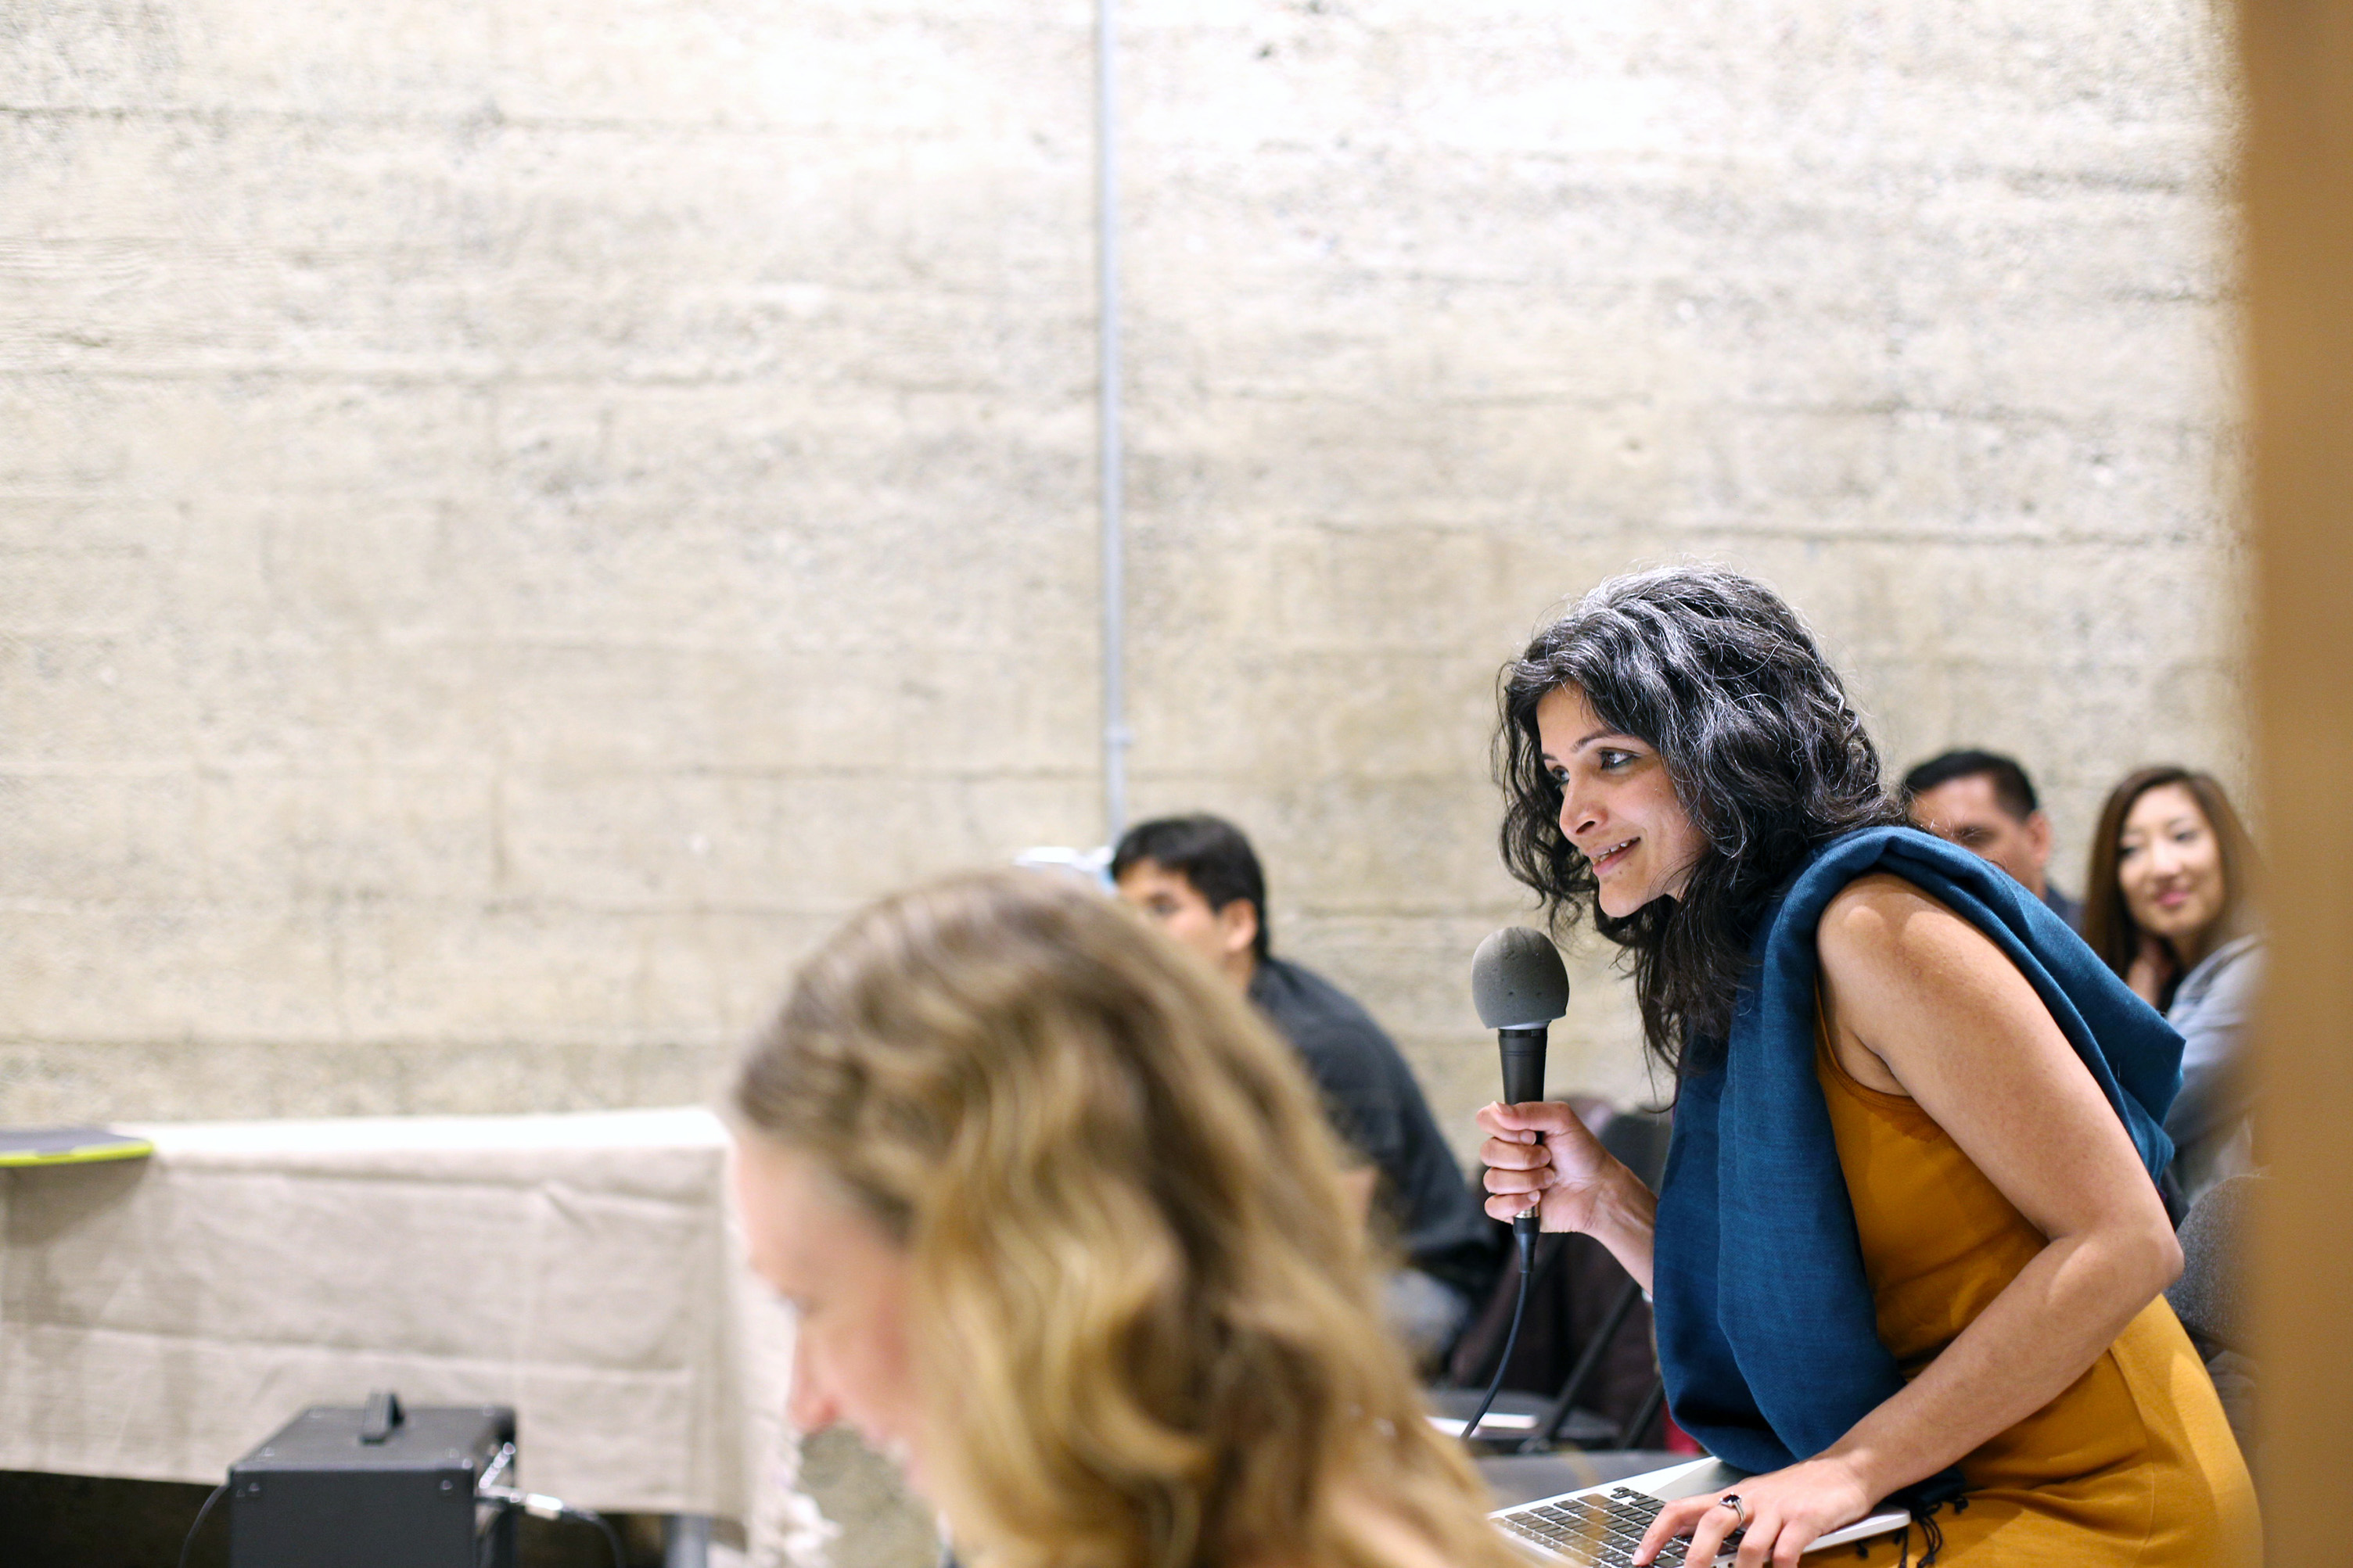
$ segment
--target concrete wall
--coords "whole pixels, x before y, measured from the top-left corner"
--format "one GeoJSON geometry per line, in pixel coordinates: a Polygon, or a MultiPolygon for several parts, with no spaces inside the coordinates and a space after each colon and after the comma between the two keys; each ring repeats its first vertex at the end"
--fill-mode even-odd
{"type": "MultiPolygon", "coordinates": [[[[2179,755],[2241,775],[2227,41],[2203,5],[1825,4],[1225,5],[1152,5],[1138,19],[1131,63],[1141,805],[1226,806],[1270,841],[1280,935],[1353,984],[1405,1035],[1458,1115],[1493,1093],[1492,1055],[1465,1036],[1465,954],[1516,905],[1491,851],[1494,807],[1481,768],[1495,671],[1552,602],[1629,564],[1722,559],[1778,584],[1826,637],[1895,769],[1955,742],[2012,749],[2047,785],[2063,886],[2079,886],[2088,829],[2107,785],[2138,762],[2179,755]]],[[[1555,1079],[1641,1094],[1623,995],[1594,963],[1555,1079]]]]}
{"type": "MultiPolygon", "coordinates": [[[[413,0],[309,10],[227,0],[33,0],[0,15],[0,1121],[554,1108],[692,1099],[830,921],[893,884],[1040,843],[1098,840],[1089,14],[1067,3],[485,5],[413,0]]],[[[1361,993],[1406,1040],[1459,1139],[1493,1074],[1466,1003],[1471,946],[1526,907],[1495,867],[1484,760],[1493,672],[1552,601],[1629,564],[1704,555],[1778,582],[1837,649],[1895,762],[1959,741],[2014,748],[2046,781],[2070,867],[2105,783],[2159,754],[2240,769],[2227,84],[2217,17],[2192,2],[1934,5],[1160,0],[1124,5],[1135,808],[1221,808],[1255,832],[1271,865],[1279,945],[1361,993]]],[[[1641,1093],[1623,994],[1589,961],[1555,1081],[1641,1093]]]]}

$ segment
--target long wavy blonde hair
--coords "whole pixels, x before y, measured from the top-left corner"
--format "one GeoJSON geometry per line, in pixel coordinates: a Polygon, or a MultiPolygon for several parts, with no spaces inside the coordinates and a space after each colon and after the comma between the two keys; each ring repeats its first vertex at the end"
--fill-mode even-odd
{"type": "Polygon", "coordinates": [[[1412,1561],[1493,1568],[1517,1563],[1483,1521],[1483,1490],[1458,1446],[1430,1428],[1404,1353],[1381,1325],[1366,1245],[1341,1187],[1339,1150],[1293,1058],[1229,987],[1109,902],[1058,875],[1012,871],[958,879],[892,898],[854,918],[799,970],[786,1006],[744,1059],[733,1099],[752,1132],[812,1157],[907,1251],[913,1285],[910,1309],[934,1488],[964,1551],[996,1568],[1395,1568],[1412,1561]]]}

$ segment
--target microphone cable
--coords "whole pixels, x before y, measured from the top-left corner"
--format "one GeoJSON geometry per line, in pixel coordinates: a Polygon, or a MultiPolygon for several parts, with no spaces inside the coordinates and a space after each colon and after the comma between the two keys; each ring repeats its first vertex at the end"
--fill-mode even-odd
{"type": "Polygon", "coordinates": [[[1499,1393],[1511,1361],[1529,1295],[1538,1221],[1532,1214],[1515,1217],[1513,1227],[1519,1265],[1519,1278],[1513,1313],[1495,1373],[1475,1413],[1463,1428],[1461,1438],[1467,1443],[1472,1440],[1499,1393]]]}

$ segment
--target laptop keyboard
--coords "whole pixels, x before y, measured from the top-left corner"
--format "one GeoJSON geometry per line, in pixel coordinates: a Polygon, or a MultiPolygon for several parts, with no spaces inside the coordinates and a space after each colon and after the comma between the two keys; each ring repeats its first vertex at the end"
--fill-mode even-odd
{"type": "MultiPolygon", "coordinates": [[[[1499,1527],[1580,1568],[1627,1568],[1642,1537],[1663,1507],[1659,1499],[1620,1486],[1605,1495],[1576,1496],[1501,1512],[1492,1517],[1499,1527]]],[[[1654,1561],[1661,1565],[1683,1565],[1688,1542],[1680,1539],[1668,1542],[1654,1561]]],[[[1736,1546],[1739,1537],[1736,1531],[1724,1543],[1726,1553],[1736,1546]]]]}

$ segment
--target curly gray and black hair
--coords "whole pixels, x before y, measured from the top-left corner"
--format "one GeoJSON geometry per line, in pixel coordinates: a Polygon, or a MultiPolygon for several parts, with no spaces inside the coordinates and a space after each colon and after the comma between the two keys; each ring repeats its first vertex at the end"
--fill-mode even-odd
{"type": "Polygon", "coordinates": [[[1725,569],[1685,566],[1623,575],[1600,584],[1546,629],[1501,673],[1494,772],[1507,797],[1500,847],[1511,874],[1538,893],[1556,929],[1570,927],[1589,910],[1598,931],[1630,952],[1646,1039],[1654,1055],[1680,1077],[1717,1065],[1758,916],[1785,879],[1823,843],[1851,830],[1905,820],[1883,789],[1878,754],[1838,677],[1795,612],[1769,588],[1725,569]],[[1680,899],[1660,899],[1621,919],[1599,910],[1594,870],[1560,829],[1562,791],[1544,763],[1535,712],[1543,697],[1564,685],[1577,687],[1606,724],[1657,748],[1677,795],[1706,843],[1680,899]]]}

